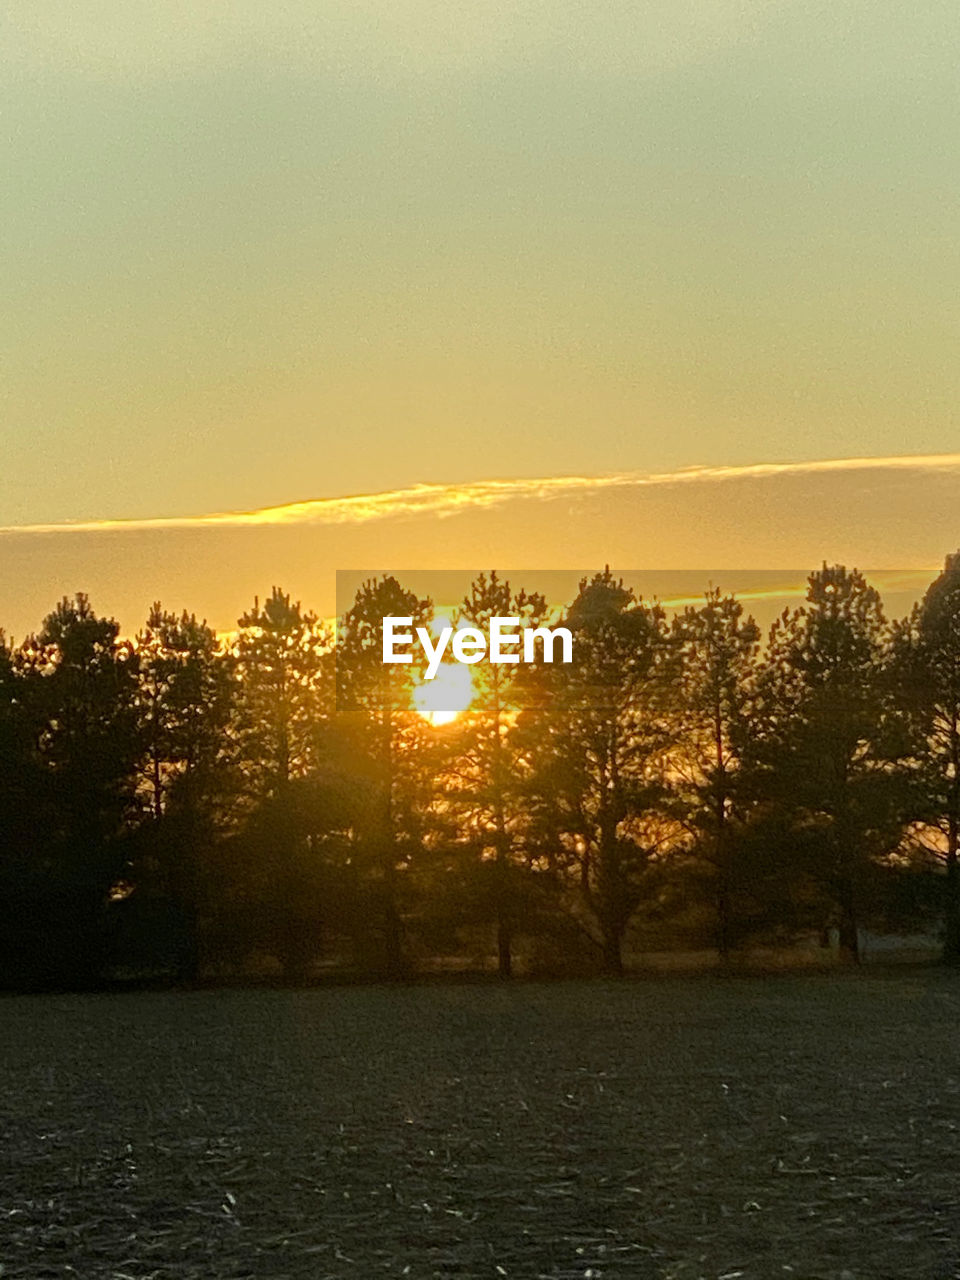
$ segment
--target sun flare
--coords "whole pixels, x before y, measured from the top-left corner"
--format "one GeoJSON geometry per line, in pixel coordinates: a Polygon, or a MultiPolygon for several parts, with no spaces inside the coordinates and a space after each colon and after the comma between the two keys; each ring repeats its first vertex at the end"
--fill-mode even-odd
{"type": "Polygon", "coordinates": [[[470,667],[460,663],[453,664],[447,663],[442,665],[433,680],[420,682],[414,687],[412,696],[414,705],[420,715],[437,727],[450,723],[470,705],[474,691],[470,667]]]}

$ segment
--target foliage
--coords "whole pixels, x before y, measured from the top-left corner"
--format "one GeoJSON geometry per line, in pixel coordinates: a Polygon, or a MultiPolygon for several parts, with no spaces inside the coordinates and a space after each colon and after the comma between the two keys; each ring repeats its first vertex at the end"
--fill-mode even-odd
{"type": "Polygon", "coordinates": [[[643,901],[656,864],[670,852],[679,836],[667,804],[667,763],[674,732],[668,715],[670,679],[676,664],[663,608],[641,601],[607,570],[581,582],[578,594],[562,619],[574,636],[572,663],[537,667],[530,708],[524,712],[523,735],[532,764],[529,800],[542,856],[576,892],[586,927],[593,930],[608,972],[621,972],[623,941],[629,924],[643,901]]]}
{"type": "MultiPolygon", "coordinates": [[[[273,963],[288,981],[309,981],[326,962],[399,977],[416,958],[486,959],[494,929],[498,971],[507,978],[518,964],[571,972],[598,965],[615,974],[642,941],[695,947],[710,937],[723,958],[750,940],[772,945],[838,929],[842,953],[856,960],[863,927],[924,931],[944,921],[948,961],[960,957],[960,561],[954,556],[911,615],[887,627],[877,593],[857,571],[826,565],[810,576],[805,603],[778,618],[765,645],[739,601],[715,590],[671,618],[606,570],[586,580],[557,620],[573,634],[572,662],[496,665],[485,656],[470,668],[474,689],[471,705],[444,724],[417,712],[412,694],[424,675],[418,663],[382,663],[382,619],[392,614],[429,628],[434,606],[389,576],[366,581],[339,623],[336,649],[327,626],[278,588],[242,616],[235,637],[219,636],[195,615],[154,606],[138,635],[127,638],[82,595],[61,601],[36,634],[14,648],[0,636],[0,981],[11,986],[89,986],[113,975],[240,975],[273,963]]],[[[492,573],[479,575],[459,608],[456,624],[485,630],[493,617],[516,617],[529,627],[548,621],[547,603],[492,573]]]]}
{"type": "Polygon", "coordinates": [[[857,959],[862,893],[873,863],[895,850],[902,828],[903,794],[887,739],[882,677],[885,626],[880,597],[859,572],[826,565],[809,577],[806,604],[781,616],[772,628],[752,712],[752,750],[757,786],[766,803],[788,815],[790,840],[797,868],[820,895],[825,921],[838,926],[841,950],[851,959],[857,959]]]}
{"type": "Polygon", "coordinates": [[[914,789],[914,822],[909,829],[909,844],[922,860],[941,859],[946,871],[944,885],[945,961],[960,965],[960,554],[948,558],[944,569],[909,616],[895,625],[888,668],[894,721],[908,739],[903,749],[911,762],[910,779],[914,789]]]}
{"type": "Polygon", "coordinates": [[[760,631],[751,617],[745,617],[740,602],[711,588],[700,607],[689,606],[674,619],[673,634],[681,655],[676,705],[680,728],[672,762],[674,810],[691,835],[691,854],[705,870],[715,909],[717,948],[721,956],[728,956],[739,924],[741,931],[747,922],[742,901],[757,873],[749,874],[743,834],[752,809],[742,773],[743,755],[749,736],[749,701],[757,676],[760,631]],[[738,901],[742,917],[737,921],[738,901]]]}

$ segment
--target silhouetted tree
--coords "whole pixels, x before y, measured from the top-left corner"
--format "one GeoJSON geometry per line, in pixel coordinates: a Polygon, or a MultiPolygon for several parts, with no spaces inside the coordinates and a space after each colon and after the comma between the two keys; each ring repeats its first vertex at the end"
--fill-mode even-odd
{"type": "MultiPolygon", "coordinates": [[[[235,927],[239,921],[228,905],[246,901],[272,877],[277,882],[269,897],[273,902],[280,892],[292,892],[293,867],[302,865],[302,842],[294,810],[298,802],[293,788],[311,775],[318,765],[322,728],[330,714],[332,688],[327,660],[333,637],[315,613],[306,610],[276,586],[262,605],[257,597],[252,607],[240,617],[233,652],[236,690],[231,731],[235,739],[243,803],[238,819],[247,841],[227,844],[220,867],[226,917],[235,927]],[[248,857],[229,858],[242,849],[246,854],[255,849],[261,864],[254,870],[248,857]]],[[[290,938],[279,958],[289,972],[297,969],[295,941],[290,938]]]]}
{"type": "Polygon", "coordinates": [[[256,598],[252,608],[239,619],[235,651],[239,686],[236,727],[240,757],[250,793],[259,797],[279,793],[292,778],[306,776],[316,763],[319,726],[329,713],[331,691],[324,657],[332,646],[332,637],[314,613],[306,612],[276,586],[262,606],[256,598]]]}
{"type": "Polygon", "coordinates": [[[239,833],[228,844],[233,877],[227,889],[234,951],[260,950],[277,958],[286,980],[305,981],[322,953],[324,929],[339,924],[341,929],[354,927],[359,907],[353,859],[370,819],[370,795],[355,777],[324,769],[311,777],[294,779],[281,791],[264,799],[250,814],[239,833]]]}
{"type": "Polygon", "coordinates": [[[948,557],[944,569],[908,617],[894,626],[891,668],[897,700],[894,717],[911,732],[912,778],[917,794],[915,833],[923,850],[942,860],[946,870],[944,912],[945,930],[943,959],[947,963],[960,966],[960,752],[960,553],[948,557]]]}
{"type": "Polygon", "coordinates": [[[29,884],[37,930],[33,939],[35,967],[42,980],[68,984],[89,982],[97,975],[105,956],[105,910],[111,893],[123,878],[126,859],[124,838],[137,814],[136,772],[140,750],[135,703],[137,659],[133,645],[120,639],[118,622],[96,616],[85,594],[63,600],[46,619],[39,634],[28,639],[17,654],[24,702],[35,731],[35,758],[44,780],[46,823],[31,863],[29,884]]]}
{"type": "Polygon", "coordinates": [[[605,969],[615,975],[623,970],[622,948],[627,927],[650,888],[652,867],[677,836],[666,806],[666,762],[673,735],[668,712],[673,659],[663,608],[640,601],[607,571],[580,583],[579,593],[561,622],[573,632],[573,661],[569,665],[540,666],[533,671],[532,705],[524,714],[525,734],[533,765],[530,795],[542,844],[576,887],[602,950],[605,969]]]}
{"type": "Polygon", "coordinates": [[[351,761],[358,783],[370,796],[374,820],[368,824],[358,852],[369,873],[370,887],[383,941],[383,964],[388,975],[399,976],[404,970],[402,934],[401,878],[421,846],[426,815],[433,789],[434,772],[423,768],[429,743],[427,722],[413,709],[412,692],[418,673],[417,663],[385,664],[382,659],[384,617],[411,617],[413,627],[428,625],[432,609],[431,602],[403,589],[393,576],[365,581],[339,624],[336,651],[336,745],[344,760],[351,761]]]}
{"type": "Polygon", "coordinates": [[[43,880],[43,860],[52,818],[49,778],[40,766],[38,744],[40,733],[39,710],[32,702],[18,657],[0,632],[0,986],[32,981],[39,959],[37,952],[48,908],[43,880]]]}
{"type": "MultiPolygon", "coordinates": [[[[471,668],[475,692],[462,717],[448,795],[462,839],[480,858],[480,871],[491,870],[490,903],[497,928],[498,973],[508,979],[512,972],[512,943],[530,878],[522,874],[528,851],[524,838],[526,818],[522,779],[529,770],[515,729],[520,703],[519,665],[490,662],[488,652],[471,668]]],[[[547,608],[543,596],[514,590],[494,572],[477,577],[461,605],[458,621],[487,634],[492,617],[516,617],[520,625],[538,627],[546,620],[547,608]]]]}
{"type": "Polygon", "coordinates": [[[735,598],[709,589],[702,607],[688,607],[674,619],[673,631],[682,658],[678,708],[681,720],[681,734],[672,762],[677,778],[676,810],[681,821],[693,832],[693,854],[709,866],[717,924],[717,950],[726,959],[733,942],[733,902],[739,834],[745,818],[746,800],[739,786],[743,746],[748,733],[748,701],[758,665],[759,629],[735,598]]]}
{"type": "Polygon", "coordinates": [[[227,653],[213,629],[184,610],[179,616],[154,605],[136,641],[138,664],[137,701],[143,745],[142,782],[149,811],[158,819],[168,810],[175,796],[184,804],[196,803],[201,793],[211,790],[217,770],[231,760],[230,724],[235,694],[234,659],[227,653]]]}
{"type": "MultiPolygon", "coordinates": [[[[142,898],[160,894],[180,916],[182,931],[190,940],[188,953],[182,957],[181,971],[186,975],[196,973],[199,918],[207,895],[202,887],[215,839],[226,830],[236,790],[234,737],[230,731],[235,697],[234,660],[208,625],[185,611],[177,616],[155,604],[136,642],[138,676],[136,698],[141,743],[140,784],[148,815],[134,843],[140,860],[134,875],[134,894],[142,898]]],[[[135,896],[124,911],[129,917],[137,903],[135,896]]]]}
{"type": "Polygon", "coordinates": [[[786,876],[807,873],[819,887],[838,927],[841,956],[853,961],[859,960],[858,929],[864,892],[874,861],[896,847],[901,827],[900,799],[884,743],[884,696],[880,677],[884,636],[884,619],[879,595],[858,571],[827,565],[809,577],[806,604],[781,616],[773,625],[753,710],[753,756],[761,770],[764,795],[788,813],[794,853],[794,864],[783,866],[786,876]]]}
{"type": "MultiPolygon", "coordinates": [[[[806,603],[776,621],[765,650],[737,600],[712,591],[668,625],[663,608],[637,598],[608,571],[584,580],[560,622],[573,633],[573,662],[473,665],[474,702],[449,724],[431,723],[413,705],[424,662],[382,663],[382,618],[394,614],[430,626],[432,605],[390,577],[366,581],[342,619],[336,652],[321,621],[279,590],[244,614],[235,640],[222,640],[196,616],[154,609],[136,639],[122,639],[115,620],[98,617],[83,594],[60,602],[36,634],[14,649],[0,636],[0,981],[14,985],[89,985],[107,975],[248,965],[258,953],[275,957],[289,979],[310,978],[323,954],[349,939],[357,959],[400,975],[417,946],[467,948],[496,924],[499,972],[509,976],[520,931],[559,946],[576,964],[578,930],[611,973],[621,972],[626,937],[642,911],[646,929],[676,940],[714,920],[721,956],[750,932],[781,940],[837,925],[843,958],[857,959],[860,923],[913,927],[946,911],[945,960],[960,964],[960,561],[954,556],[909,617],[887,630],[877,593],[857,571],[827,565],[809,577],[806,603]]],[[[485,631],[494,615],[542,624],[546,602],[485,573],[472,584],[457,621],[485,631]]]]}

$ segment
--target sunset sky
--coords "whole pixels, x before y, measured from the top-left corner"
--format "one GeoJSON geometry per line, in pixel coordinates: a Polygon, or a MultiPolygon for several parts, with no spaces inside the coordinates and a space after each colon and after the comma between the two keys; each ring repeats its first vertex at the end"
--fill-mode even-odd
{"type": "Polygon", "coordinates": [[[0,324],[0,625],[19,637],[63,594],[82,589],[133,628],[156,597],[229,627],[254,593],[279,582],[321,610],[331,607],[336,568],[485,564],[642,568],[813,566],[825,557],[877,568],[934,568],[960,544],[960,245],[956,233],[960,178],[960,8],[947,0],[912,6],[875,1],[659,0],[629,3],[385,0],[132,4],[126,0],[18,1],[0,14],[3,210],[0,267],[7,297],[0,324]]]}

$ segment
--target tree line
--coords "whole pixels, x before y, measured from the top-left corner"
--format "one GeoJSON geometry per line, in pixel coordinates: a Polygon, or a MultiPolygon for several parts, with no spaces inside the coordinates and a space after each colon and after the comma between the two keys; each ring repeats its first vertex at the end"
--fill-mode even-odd
{"type": "MultiPolygon", "coordinates": [[[[708,589],[701,604],[673,614],[636,594],[607,570],[584,580],[558,620],[575,636],[571,664],[473,665],[474,699],[449,723],[433,724],[413,706],[416,666],[381,662],[382,618],[394,614],[428,626],[434,606],[388,575],[365,582],[333,633],[318,617],[277,588],[243,614],[233,635],[221,636],[194,615],[154,607],[139,634],[128,638],[82,594],[62,601],[18,647],[0,638],[0,984],[15,988],[84,987],[120,977],[226,978],[276,967],[288,981],[309,980],[323,965],[396,977],[441,958],[465,968],[493,958],[505,978],[517,967],[617,973],[637,950],[712,946],[725,961],[740,948],[835,934],[842,959],[859,960],[861,930],[940,930],[945,962],[960,964],[960,555],[952,557],[908,616],[888,623],[877,592],[858,571],[826,565],[809,576],[805,601],[776,619],[766,639],[735,596],[708,589]]],[[[478,576],[458,609],[465,623],[485,630],[493,616],[515,616],[534,626],[548,619],[548,602],[491,573],[478,576]]]]}

